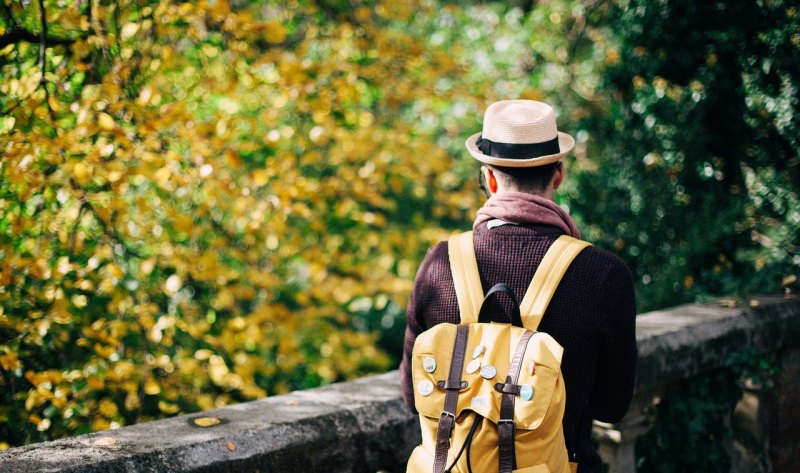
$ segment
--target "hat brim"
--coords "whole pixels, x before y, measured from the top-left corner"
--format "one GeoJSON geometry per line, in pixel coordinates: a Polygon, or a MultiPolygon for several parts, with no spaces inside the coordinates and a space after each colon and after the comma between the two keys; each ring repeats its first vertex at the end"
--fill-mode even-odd
{"type": "Polygon", "coordinates": [[[472,157],[483,163],[504,167],[532,167],[545,165],[561,160],[573,150],[575,143],[574,137],[562,132],[558,132],[558,140],[560,152],[556,154],[542,156],[526,159],[517,159],[499,158],[485,155],[481,152],[476,143],[481,133],[481,131],[470,136],[465,142],[466,147],[472,157]]]}

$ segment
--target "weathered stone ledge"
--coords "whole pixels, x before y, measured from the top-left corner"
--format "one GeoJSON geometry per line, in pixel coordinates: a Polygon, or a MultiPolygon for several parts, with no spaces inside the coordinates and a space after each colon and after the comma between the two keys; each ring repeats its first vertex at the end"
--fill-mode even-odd
{"type": "MultiPolygon", "coordinates": [[[[97,433],[7,450],[0,453],[0,473],[54,472],[293,472],[306,471],[351,472],[402,471],[405,460],[419,440],[417,420],[402,407],[397,371],[385,374],[193,414],[97,433]],[[193,421],[204,416],[219,418],[221,423],[211,427],[197,427],[193,421]]],[[[723,308],[716,304],[688,305],[641,315],[636,322],[640,352],[638,389],[642,391],[722,366],[730,355],[750,345],[766,353],[800,345],[800,300],[761,298],[757,307],[723,308]]]]}
{"type": "Polygon", "coordinates": [[[410,446],[419,441],[417,420],[406,412],[399,395],[399,376],[394,372],[221,408],[127,427],[13,449],[0,452],[0,473],[40,472],[87,473],[134,472],[232,472],[371,471],[403,464],[410,451],[410,446]],[[197,427],[193,421],[200,417],[214,417],[222,422],[210,427],[197,427]]]}
{"type": "Polygon", "coordinates": [[[644,389],[662,385],[723,366],[730,356],[750,346],[763,353],[772,352],[788,346],[800,346],[800,299],[785,299],[781,297],[762,297],[749,300],[746,307],[726,308],[717,303],[684,305],[669,309],[639,315],[637,319],[637,338],[639,349],[639,359],[637,389],[644,389]]]}

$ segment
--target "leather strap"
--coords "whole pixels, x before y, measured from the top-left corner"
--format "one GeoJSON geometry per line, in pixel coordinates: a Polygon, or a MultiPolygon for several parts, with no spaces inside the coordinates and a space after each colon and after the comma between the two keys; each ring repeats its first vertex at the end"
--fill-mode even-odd
{"type": "Polygon", "coordinates": [[[445,389],[446,389],[444,405],[438,425],[437,432],[433,472],[442,473],[445,469],[450,442],[450,438],[455,420],[458,397],[461,384],[461,375],[466,354],[468,335],[468,325],[462,324],[457,326],[456,338],[454,344],[452,360],[445,389]]]}
{"type": "Polygon", "coordinates": [[[585,248],[592,245],[590,243],[567,236],[563,234],[551,245],[537,269],[520,305],[523,324],[526,329],[536,331],[547,307],[563,276],[575,257],[585,248]]]}
{"type": "Polygon", "coordinates": [[[502,393],[500,412],[500,418],[498,423],[499,473],[510,473],[516,469],[514,435],[515,437],[514,407],[516,396],[519,391],[517,384],[523,359],[529,341],[534,334],[531,330],[526,330],[518,343],[504,384],[497,383],[494,388],[502,393]]]}
{"type": "Polygon", "coordinates": [[[455,235],[449,238],[448,243],[449,260],[459,307],[460,319],[462,323],[473,323],[478,322],[478,316],[484,296],[476,259],[473,240],[473,234],[471,231],[455,235]]]}

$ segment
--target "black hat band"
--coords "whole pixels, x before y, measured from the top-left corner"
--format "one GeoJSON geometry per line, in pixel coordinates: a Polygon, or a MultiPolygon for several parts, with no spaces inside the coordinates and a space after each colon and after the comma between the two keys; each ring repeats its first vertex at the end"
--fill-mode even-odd
{"type": "Polygon", "coordinates": [[[548,141],[540,143],[527,143],[521,144],[496,142],[483,138],[481,134],[476,141],[477,148],[485,155],[497,158],[512,159],[530,159],[550,155],[558,154],[560,151],[558,137],[548,141]]]}

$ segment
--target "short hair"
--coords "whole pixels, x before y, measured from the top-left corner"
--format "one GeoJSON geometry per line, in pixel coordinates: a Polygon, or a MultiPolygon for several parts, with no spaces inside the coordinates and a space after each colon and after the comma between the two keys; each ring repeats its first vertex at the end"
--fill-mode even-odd
{"type": "Polygon", "coordinates": [[[539,194],[545,191],[552,180],[556,171],[561,164],[561,160],[541,166],[527,167],[510,167],[485,164],[488,167],[492,169],[505,186],[511,189],[519,191],[539,194]]]}

